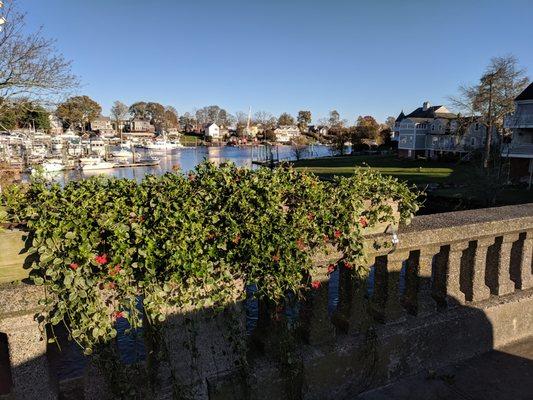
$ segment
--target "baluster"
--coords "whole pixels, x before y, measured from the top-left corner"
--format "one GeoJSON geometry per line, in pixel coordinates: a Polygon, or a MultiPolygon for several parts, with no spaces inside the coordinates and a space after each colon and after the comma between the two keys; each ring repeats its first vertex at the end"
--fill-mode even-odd
{"type": "MultiPolygon", "coordinates": [[[[353,277],[349,271],[343,268],[341,270],[341,284],[345,285],[346,289],[341,292],[345,297],[343,301],[348,322],[348,332],[351,334],[364,331],[371,323],[371,319],[369,313],[369,304],[367,296],[367,280],[353,277]]],[[[370,266],[374,265],[374,257],[370,256],[368,259],[370,266]]]]}
{"type": "Polygon", "coordinates": [[[510,279],[510,274],[511,251],[514,242],[518,240],[520,234],[516,233],[517,234],[505,234],[503,237],[497,261],[497,285],[495,289],[496,295],[500,296],[514,292],[515,288],[514,282],[510,279]]]}
{"type": "Polygon", "coordinates": [[[433,313],[436,309],[436,302],[433,296],[433,289],[431,283],[432,279],[433,265],[433,259],[440,249],[433,247],[425,247],[420,250],[418,261],[418,282],[417,305],[417,315],[423,315],[433,313]]]}
{"type": "Polygon", "coordinates": [[[403,262],[408,258],[409,254],[405,252],[395,252],[387,255],[387,291],[385,311],[385,321],[387,322],[405,318],[406,315],[405,310],[401,303],[400,285],[400,274],[403,266],[403,262]]]}
{"type": "Polygon", "coordinates": [[[521,251],[520,264],[520,277],[518,285],[518,289],[525,290],[533,287],[533,283],[532,266],[533,261],[532,257],[533,251],[533,231],[528,231],[524,239],[523,244],[521,251]]]}
{"type": "Polygon", "coordinates": [[[308,321],[308,339],[310,344],[313,345],[330,341],[335,334],[335,330],[328,314],[328,286],[329,278],[327,274],[327,268],[321,266],[313,268],[312,275],[312,282],[320,282],[318,288],[312,288],[310,296],[310,313],[308,321]]]}
{"type": "Polygon", "coordinates": [[[372,294],[369,311],[374,320],[381,323],[385,323],[385,308],[387,300],[387,256],[379,256],[375,258],[373,286],[372,294]]]}
{"type": "Polygon", "coordinates": [[[488,247],[494,244],[494,238],[481,238],[477,240],[477,245],[474,256],[474,262],[472,274],[472,302],[481,301],[490,298],[490,289],[485,282],[486,275],[487,255],[488,247]]]}
{"type": "Polygon", "coordinates": [[[464,304],[466,300],[465,295],[461,290],[460,279],[461,261],[463,253],[469,246],[468,242],[461,242],[457,243],[452,243],[450,246],[446,267],[446,293],[448,306],[455,304],[464,304]]]}

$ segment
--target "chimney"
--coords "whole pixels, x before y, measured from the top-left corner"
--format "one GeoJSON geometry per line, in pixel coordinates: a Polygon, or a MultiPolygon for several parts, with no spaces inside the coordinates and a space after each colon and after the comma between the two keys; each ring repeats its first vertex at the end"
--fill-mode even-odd
{"type": "Polygon", "coordinates": [[[423,111],[427,111],[429,109],[430,105],[431,104],[427,101],[423,102],[423,111]]]}

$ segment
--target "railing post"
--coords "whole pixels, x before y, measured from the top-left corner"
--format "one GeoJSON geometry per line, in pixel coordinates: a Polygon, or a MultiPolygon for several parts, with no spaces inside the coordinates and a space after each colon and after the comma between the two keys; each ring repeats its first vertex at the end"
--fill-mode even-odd
{"type": "Polygon", "coordinates": [[[510,279],[510,274],[511,251],[514,242],[518,240],[519,234],[505,234],[503,237],[497,261],[497,285],[495,289],[496,293],[495,294],[499,296],[514,292],[515,288],[514,282],[510,279]]]}
{"type": "Polygon", "coordinates": [[[487,255],[488,247],[494,244],[494,238],[481,238],[477,240],[477,245],[474,256],[474,262],[472,274],[472,302],[481,301],[490,298],[490,288],[485,283],[487,259],[487,255]]]}
{"type": "Polygon", "coordinates": [[[398,251],[387,255],[387,292],[385,310],[385,321],[388,322],[405,319],[406,315],[406,312],[401,302],[400,285],[400,274],[403,266],[403,262],[408,258],[409,254],[404,251],[398,251]]]}
{"type": "Polygon", "coordinates": [[[438,253],[438,249],[434,247],[425,247],[420,250],[418,262],[418,285],[417,308],[417,315],[424,315],[434,312],[436,309],[436,302],[433,297],[431,281],[432,280],[433,264],[433,257],[438,253]]]}
{"type": "Polygon", "coordinates": [[[312,273],[312,284],[319,285],[311,289],[310,307],[311,306],[310,314],[308,324],[308,339],[310,344],[313,345],[328,342],[335,336],[335,330],[328,313],[328,286],[329,278],[327,274],[327,268],[323,267],[314,267],[312,273]]]}
{"type": "Polygon", "coordinates": [[[520,264],[520,274],[518,286],[518,289],[525,290],[533,287],[533,276],[532,272],[533,256],[533,231],[527,231],[524,239],[523,244],[521,251],[520,264]]]}
{"type": "Polygon", "coordinates": [[[460,281],[461,261],[463,253],[469,246],[468,242],[460,242],[456,243],[452,243],[450,246],[446,267],[446,295],[448,306],[455,304],[463,304],[466,302],[465,295],[461,290],[460,281]]]}

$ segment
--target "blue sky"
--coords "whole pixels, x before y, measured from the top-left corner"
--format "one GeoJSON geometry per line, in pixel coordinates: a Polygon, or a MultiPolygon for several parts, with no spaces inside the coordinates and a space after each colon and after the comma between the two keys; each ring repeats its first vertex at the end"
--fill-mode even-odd
{"type": "Polygon", "coordinates": [[[27,11],[30,28],[43,25],[45,34],[56,39],[58,49],[73,62],[73,71],[81,77],[83,85],[79,92],[90,96],[100,103],[107,114],[114,99],[129,104],[137,100],[154,101],[175,107],[180,114],[207,105],[216,104],[230,111],[265,110],[277,115],[285,111],[295,114],[302,109],[312,110],[314,122],[336,108],[343,118],[353,122],[358,115],[374,115],[379,121],[402,110],[410,111],[428,99],[432,104],[447,103],[446,97],[455,93],[458,84],[476,81],[492,56],[514,54],[531,77],[533,73],[533,0],[396,1],[392,0],[343,1],[289,0],[239,1],[227,0],[18,0],[22,8],[27,11]]]}

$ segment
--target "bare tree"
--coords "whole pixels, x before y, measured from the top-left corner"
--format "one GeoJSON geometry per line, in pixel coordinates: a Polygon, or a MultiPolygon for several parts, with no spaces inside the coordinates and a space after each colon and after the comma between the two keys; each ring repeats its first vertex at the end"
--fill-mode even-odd
{"type": "Polygon", "coordinates": [[[305,156],[308,152],[308,148],[309,142],[307,138],[303,136],[298,136],[292,140],[292,153],[296,160],[300,160],[305,157],[305,156]]]}
{"type": "Polygon", "coordinates": [[[493,128],[502,129],[504,116],[514,110],[514,99],[527,85],[529,81],[525,74],[525,70],[518,67],[518,60],[513,56],[506,56],[504,57],[496,57],[492,59],[489,65],[477,84],[460,86],[458,95],[450,98],[453,105],[463,111],[468,115],[479,114],[484,117],[486,128],[486,136],[483,163],[485,169],[489,168],[490,160],[493,128]]]}
{"type": "Polygon", "coordinates": [[[16,0],[8,0],[5,5],[3,18],[5,22],[0,33],[0,99],[4,100],[0,104],[7,104],[10,98],[20,96],[43,99],[58,95],[66,90],[77,86],[78,80],[71,72],[71,63],[57,52],[54,41],[42,36],[42,28],[31,34],[24,33],[25,23],[25,15],[17,10],[16,0]]]}
{"type": "Polygon", "coordinates": [[[127,105],[119,101],[115,101],[112,107],[111,108],[111,114],[115,122],[116,126],[116,130],[117,134],[121,134],[122,132],[122,124],[125,120],[129,113],[129,109],[127,105]]]}

